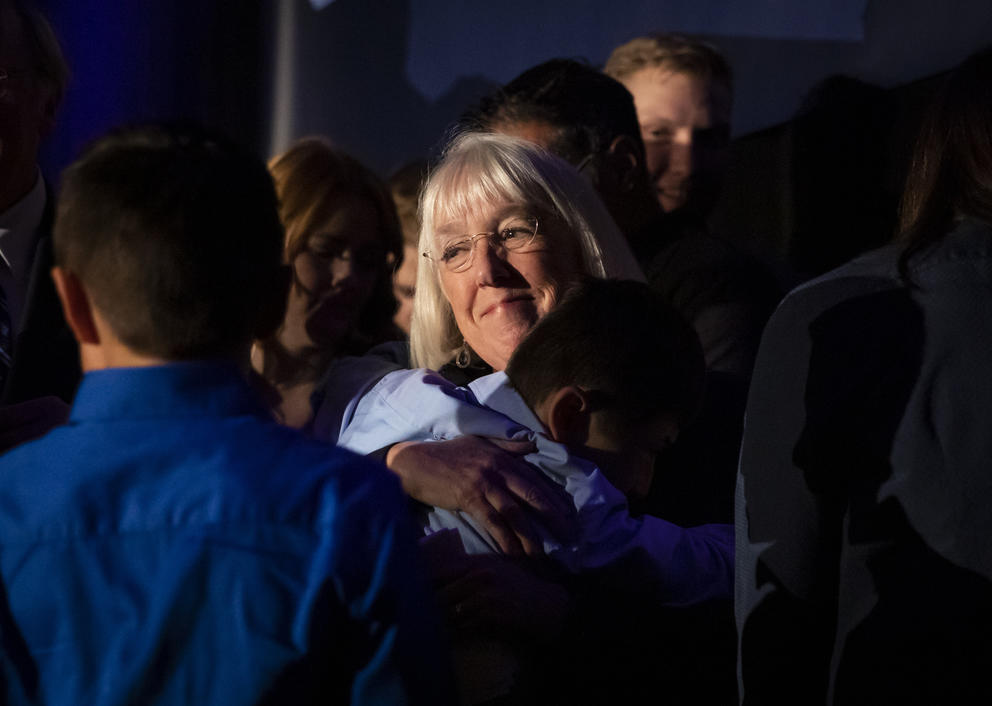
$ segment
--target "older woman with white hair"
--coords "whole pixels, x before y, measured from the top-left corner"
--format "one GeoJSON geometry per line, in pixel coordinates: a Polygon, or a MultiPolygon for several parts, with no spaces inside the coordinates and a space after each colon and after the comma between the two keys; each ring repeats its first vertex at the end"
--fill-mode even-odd
{"type": "Polygon", "coordinates": [[[411,350],[413,365],[437,369],[453,360],[462,367],[480,362],[500,371],[522,337],[538,319],[550,310],[569,283],[582,275],[631,279],[644,279],[621,234],[591,186],[567,163],[523,141],[502,135],[469,133],[456,139],[429,180],[423,195],[420,249],[433,266],[420,269],[417,292],[424,292],[415,302],[411,336],[411,350]]]}
{"type": "MultiPolygon", "coordinates": [[[[419,269],[411,328],[410,361],[414,367],[434,368],[459,385],[505,366],[520,341],[540,318],[550,311],[573,282],[587,276],[644,279],[624,239],[593,189],[571,165],[529,142],[504,135],[468,133],[454,139],[429,179],[422,195],[420,249],[427,261],[419,269]]],[[[429,505],[464,510],[482,524],[507,553],[540,552],[540,545],[521,508],[522,502],[544,512],[552,523],[572,510],[521,457],[534,448],[531,443],[468,437],[428,443],[404,442],[385,449],[384,461],[400,478],[409,495],[429,505]]],[[[331,372],[327,396],[313,427],[318,436],[334,439],[360,397],[390,366],[351,361],[336,366],[331,372]]]]}

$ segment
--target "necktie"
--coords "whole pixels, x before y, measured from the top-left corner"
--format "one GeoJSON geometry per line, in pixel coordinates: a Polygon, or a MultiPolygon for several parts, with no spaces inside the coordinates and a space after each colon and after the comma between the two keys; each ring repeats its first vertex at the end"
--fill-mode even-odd
{"type": "Polygon", "coordinates": [[[4,290],[0,287],[0,389],[2,389],[10,367],[12,351],[11,322],[7,303],[7,299],[4,290]]]}

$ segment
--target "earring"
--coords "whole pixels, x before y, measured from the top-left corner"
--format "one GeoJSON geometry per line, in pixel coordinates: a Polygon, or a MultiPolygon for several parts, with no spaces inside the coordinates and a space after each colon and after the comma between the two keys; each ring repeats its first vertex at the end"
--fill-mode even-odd
{"type": "Polygon", "coordinates": [[[459,368],[463,369],[468,367],[471,361],[471,353],[467,343],[463,343],[456,355],[455,360],[455,365],[459,368]]]}

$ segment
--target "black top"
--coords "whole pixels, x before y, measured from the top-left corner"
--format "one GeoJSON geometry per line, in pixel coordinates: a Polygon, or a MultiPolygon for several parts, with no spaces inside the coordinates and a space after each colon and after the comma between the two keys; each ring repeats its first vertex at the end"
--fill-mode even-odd
{"type": "Polygon", "coordinates": [[[781,292],[774,278],[752,257],[726,241],[710,233],[702,220],[689,214],[665,214],[631,237],[632,247],[649,283],[693,326],[699,335],[708,369],[749,377],[763,327],[781,297],[781,292]]]}
{"type": "Polygon", "coordinates": [[[893,246],[866,255],[790,293],[771,319],[758,356],[749,396],[738,483],[737,614],[741,630],[741,664],[745,703],[893,704],[992,703],[992,685],[986,672],[992,663],[992,482],[992,436],[987,425],[992,407],[992,225],[968,220],[911,264],[911,285],[899,278],[899,249],[893,246]]]}
{"type": "Polygon", "coordinates": [[[10,404],[44,396],[53,395],[71,403],[82,375],[77,344],[65,320],[50,272],[54,262],[52,247],[51,227],[53,218],[53,203],[50,197],[47,202],[44,219],[36,235],[34,257],[26,295],[21,327],[14,343],[13,360],[0,397],[0,404],[10,404]]]}

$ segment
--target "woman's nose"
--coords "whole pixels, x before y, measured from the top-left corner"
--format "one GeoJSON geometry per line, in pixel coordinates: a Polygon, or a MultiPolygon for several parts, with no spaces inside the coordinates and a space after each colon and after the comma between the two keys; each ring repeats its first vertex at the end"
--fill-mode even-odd
{"type": "Polygon", "coordinates": [[[502,247],[494,245],[489,238],[480,238],[475,244],[473,267],[475,271],[477,283],[482,286],[499,284],[509,276],[510,269],[506,259],[506,251],[502,247]]]}
{"type": "Polygon", "coordinates": [[[330,267],[331,280],[333,285],[337,285],[345,281],[351,277],[354,271],[354,265],[352,255],[346,252],[340,256],[332,259],[330,267]]]}
{"type": "Polygon", "coordinates": [[[679,140],[673,142],[670,148],[668,165],[667,170],[670,175],[688,176],[693,172],[694,155],[694,148],[693,139],[691,135],[685,136],[680,136],[679,140]]]}

